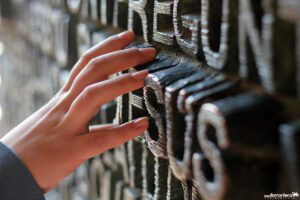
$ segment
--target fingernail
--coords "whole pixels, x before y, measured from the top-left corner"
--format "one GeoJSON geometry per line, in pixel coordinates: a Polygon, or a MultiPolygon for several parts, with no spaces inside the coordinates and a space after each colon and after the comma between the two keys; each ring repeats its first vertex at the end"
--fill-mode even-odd
{"type": "Polygon", "coordinates": [[[143,70],[141,71],[132,73],[132,78],[136,79],[137,80],[141,80],[145,79],[148,74],[148,71],[147,70],[143,70]]]}
{"type": "Polygon", "coordinates": [[[150,59],[153,59],[155,57],[156,53],[156,49],[154,48],[140,48],[139,51],[146,57],[150,59]]]}
{"type": "Polygon", "coordinates": [[[119,32],[118,36],[123,39],[128,40],[133,40],[134,38],[134,32],[132,31],[125,31],[120,33],[119,32]]]}
{"type": "Polygon", "coordinates": [[[141,117],[143,118],[136,119],[133,123],[134,127],[137,128],[146,128],[148,125],[148,117],[141,117]]]}

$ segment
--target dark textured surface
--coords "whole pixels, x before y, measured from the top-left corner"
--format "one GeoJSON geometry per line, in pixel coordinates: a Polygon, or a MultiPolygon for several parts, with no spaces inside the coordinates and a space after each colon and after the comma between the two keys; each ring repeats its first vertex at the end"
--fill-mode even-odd
{"type": "Polygon", "coordinates": [[[62,85],[72,65],[84,50],[125,28],[135,30],[138,36],[133,44],[127,48],[155,47],[158,52],[155,61],[129,70],[130,71],[149,69],[144,88],[122,96],[99,109],[92,123],[123,123],[142,116],[148,116],[150,120],[150,127],[143,135],[119,147],[90,160],[76,170],[70,177],[66,178],[54,192],[54,199],[70,200],[107,199],[153,199],[221,200],[220,199],[240,200],[264,199],[264,195],[282,193],[299,192],[299,167],[300,69],[299,10],[300,4],[297,0],[273,1],[227,0],[220,1],[208,0],[176,0],[172,1],[150,0],[130,1],[113,0],[87,0],[65,1],[55,0],[43,1],[34,0],[24,3],[20,2],[15,4],[15,20],[7,30],[3,25],[1,38],[6,46],[5,56],[0,58],[5,67],[0,69],[0,73],[15,78],[10,80],[3,76],[4,89],[0,101],[5,102],[3,116],[6,120],[0,122],[6,130],[26,115],[40,106],[62,85]],[[10,87],[20,88],[27,98],[18,98],[19,94],[10,87]],[[16,102],[16,107],[6,102],[16,102]],[[23,105],[26,110],[19,109],[23,105]],[[16,60],[14,55],[20,56],[16,60]]]}

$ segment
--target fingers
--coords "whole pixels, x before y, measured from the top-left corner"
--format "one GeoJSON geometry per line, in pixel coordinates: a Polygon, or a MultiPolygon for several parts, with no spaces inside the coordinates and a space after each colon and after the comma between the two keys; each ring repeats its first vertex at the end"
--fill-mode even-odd
{"type": "Polygon", "coordinates": [[[80,59],[75,65],[72,71],[69,79],[63,88],[64,91],[68,91],[71,87],[73,83],[73,82],[77,76],[88,63],[94,58],[114,51],[121,50],[132,42],[134,38],[134,33],[131,31],[127,31],[111,37],[102,42],[88,50],[80,59]]]}
{"type": "Polygon", "coordinates": [[[154,59],[156,52],[154,48],[147,48],[143,49],[132,49],[122,50],[110,53],[94,59],[90,62],[86,68],[82,70],[75,80],[73,86],[72,84],[69,100],[71,102],[87,87],[90,85],[107,79],[107,77],[120,71],[139,65],[143,64],[150,61],[154,59]]]}
{"type": "Polygon", "coordinates": [[[89,132],[93,132],[102,129],[100,130],[107,129],[111,128],[115,126],[114,124],[102,124],[98,125],[93,125],[89,127],[89,132]]]}
{"type": "Polygon", "coordinates": [[[113,79],[108,80],[92,85],[88,87],[75,99],[70,108],[66,116],[65,121],[66,124],[70,124],[71,127],[77,129],[83,128],[89,121],[98,111],[100,106],[114,99],[119,96],[124,94],[138,89],[144,86],[144,80],[148,73],[147,69],[143,71],[122,75],[113,79]]]}
{"type": "Polygon", "coordinates": [[[104,129],[99,128],[93,132],[79,136],[79,144],[84,150],[80,152],[84,155],[85,159],[91,158],[112,148],[114,148],[138,136],[142,133],[148,128],[149,123],[147,117],[144,117],[127,123],[122,125],[115,126],[109,129],[104,129]]]}

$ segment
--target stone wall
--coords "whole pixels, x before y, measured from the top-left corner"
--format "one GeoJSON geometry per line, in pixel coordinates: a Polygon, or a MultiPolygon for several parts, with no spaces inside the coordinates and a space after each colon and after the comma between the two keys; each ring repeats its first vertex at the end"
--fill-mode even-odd
{"type": "Polygon", "coordinates": [[[121,97],[100,108],[92,123],[122,123],[145,115],[150,117],[151,126],[142,136],[83,164],[55,190],[50,194],[49,198],[69,200],[105,199],[202,199],[207,200],[232,199],[264,199],[273,198],[282,193],[286,194],[285,198],[299,199],[300,185],[299,143],[300,139],[300,66],[299,13],[300,3],[296,0],[261,0],[257,1],[243,0],[176,0],[172,1],[146,0],[33,0],[29,1],[13,1],[14,19],[3,20],[0,38],[6,48],[1,56],[1,68],[2,84],[0,92],[4,120],[0,121],[2,133],[6,131],[49,99],[63,83],[74,63],[85,50],[108,37],[125,29],[134,30],[139,36],[134,46],[154,46],[159,52],[154,62],[129,71],[148,69],[150,74],[146,79],[145,88],[121,97]]]}

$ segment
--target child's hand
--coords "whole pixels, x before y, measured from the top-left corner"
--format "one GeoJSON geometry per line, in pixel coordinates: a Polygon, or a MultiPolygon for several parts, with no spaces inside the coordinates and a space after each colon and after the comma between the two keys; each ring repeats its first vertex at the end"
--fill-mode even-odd
{"type": "Polygon", "coordinates": [[[133,41],[134,34],[129,31],[110,38],[89,50],[82,56],[73,69],[69,79],[65,85],[45,106],[28,118],[4,137],[1,141],[12,148],[16,152],[26,165],[43,191],[47,191],[57,185],[59,181],[69,174],[83,162],[90,158],[130,140],[139,135],[147,129],[148,125],[148,118],[143,118],[121,125],[102,125],[89,127],[89,122],[97,112],[100,106],[110,101],[123,94],[143,87],[144,83],[144,79],[147,75],[147,71],[143,71],[132,74],[126,74],[113,79],[107,80],[109,76],[118,72],[153,60],[156,52],[154,48],[120,50],[133,41]]]}

